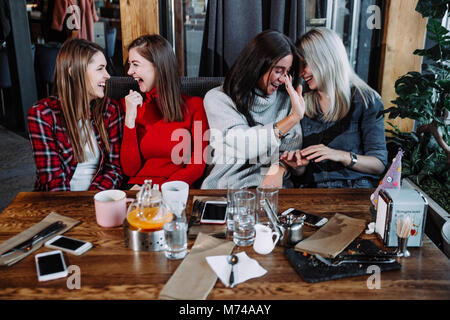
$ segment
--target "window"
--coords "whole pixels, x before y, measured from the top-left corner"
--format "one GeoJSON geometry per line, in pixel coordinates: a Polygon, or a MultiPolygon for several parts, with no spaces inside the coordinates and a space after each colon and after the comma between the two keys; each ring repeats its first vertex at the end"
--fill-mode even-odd
{"type": "MultiPolygon", "coordinates": [[[[184,75],[191,77],[198,76],[203,35],[205,25],[207,4],[208,0],[174,0],[162,1],[160,0],[161,14],[162,33],[172,44],[179,59],[183,67],[184,75]],[[183,25],[177,27],[177,22],[183,25]]],[[[357,60],[362,58],[358,53],[358,43],[360,23],[360,19],[369,4],[375,1],[359,0],[306,0],[306,22],[307,30],[313,27],[317,27],[321,26],[330,28],[336,31],[342,38],[352,65],[357,70],[357,60]]],[[[364,46],[369,46],[368,50],[370,51],[370,39],[365,39],[364,46]]],[[[368,69],[368,62],[363,68],[368,69]]],[[[369,56],[363,59],[369,60],[369,56]]],[[[369,72],[365,69],[365,73],[369,72]]]]}

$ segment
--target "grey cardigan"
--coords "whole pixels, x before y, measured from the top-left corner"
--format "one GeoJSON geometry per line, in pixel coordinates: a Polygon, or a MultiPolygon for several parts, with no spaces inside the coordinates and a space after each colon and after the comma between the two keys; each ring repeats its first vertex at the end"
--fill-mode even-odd
{"type": "Polygon", "coordinates": [[[255,187],[259,186],[271,164],[278,163],[280,154],[285,151],[301,148],[302,144],[302,130],[299,122],[292,128],[283,139],[279,140],[274,135],[273,124],[286,117],[291,112],[291,102],[288,93],[284,91],[277,91],[266,98],[256,95],[254,104],[250,112],[252,117],[257,125],[250,127],[244,115],[238,112],[234,103],[229,96],[224,93],[222,87],[218,87],[209,91],[204,98],[204,105],[210,128],[210,157],[207,162],[211,171],[202,184],[202,189],[226,189],[228,185],[235,188],[246,187],[255,187]]]}

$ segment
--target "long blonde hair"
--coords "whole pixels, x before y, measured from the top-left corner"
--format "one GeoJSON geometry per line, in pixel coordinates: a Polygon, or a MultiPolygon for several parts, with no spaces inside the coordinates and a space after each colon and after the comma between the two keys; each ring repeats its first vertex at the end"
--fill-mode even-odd
{"type": "Polygon", "coordinates": [[[324,114],[323,119],[328,122],[342,119],[348,112],[350,108],[352,96],[351,90],[353,86],[359,92],[366,107],[369,100],[372,100],[379,95],[363,81],[354,71],[349,62],[346,50],[341,39],[334,31],[327,28],[313,28],[297,40],[296,46],[305,59],[311,70],[317,85],[317,90],[312,91],[305,93],[306,113],[307,117],[315,117],[318,113],[318,107],[319,96],[318,91],[328,95],[331,100],[331,105],[328,111],[324,114]]]}
{"type": "Polygon", "coordinates": [[[106,96],[101,99],[95,99],[91,109],[88,93],[91,85],[87,77],[87,68],[90,61],[97,52],[103,52],[101,47],[96,44],[83,39],[78,39],[74,38],[66,41],[62,46],[57,56],[55,70],[55,78],[53,90],[61,104],[64,121],[73,150],[77,162],[84,162],[86,158],[84,147],[86,140],[91,151],[94,150],[90,136],[90,116],[92,111],[93,118],[107,151],[110,152],[110,146],[102,114],[106,104],[106,96]],[[82,126],[80,131],[78,123],[81,119],[82,126]],[[82,140],[82,132],[85,136],[82,140]]]}

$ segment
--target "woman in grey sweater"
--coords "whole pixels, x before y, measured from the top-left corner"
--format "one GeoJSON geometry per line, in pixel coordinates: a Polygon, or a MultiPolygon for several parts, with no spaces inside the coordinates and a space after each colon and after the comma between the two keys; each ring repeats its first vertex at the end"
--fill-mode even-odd
{"type": "Polygon", "coordinates": [[[210,141],[212,164],[212,169],[202,184],[203,189],[224,189],[229,186],[235,188],[273,184],[279,187],[289,186],[289,180],[284,176],[285,167],[279,165],[279,157],[282,152],[300,148],[302,143],[302,134],[300,123],[305,111],[305,106],[299,84],[299,73],[300,57],[290,38],[276,31],[268,30],[259,34],[246,45],[229,72],[223,85],[209,91],[204,98],[204,105],[210,128],[210,141]]]}

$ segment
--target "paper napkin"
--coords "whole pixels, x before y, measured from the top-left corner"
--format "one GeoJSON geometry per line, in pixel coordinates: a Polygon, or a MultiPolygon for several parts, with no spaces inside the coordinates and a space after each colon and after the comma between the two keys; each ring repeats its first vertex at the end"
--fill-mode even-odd
{"type": "MultiPolygon", "coordinates": [[[[236,285],[243,282],[253,278],[257,278],[262,276],[268,272],[254,259],[249,258],[245,252],[241,252],[235,255],[239,258],[238,263],[234,265],[234,284],[236,285]]],[[[231,265],[227,262],[228,255],[222,255],[218,256],[210,256],[205,258],[211,268],[222,282],[225,286],[230,287],[229,280],[231,269],[231,265]]]]}

